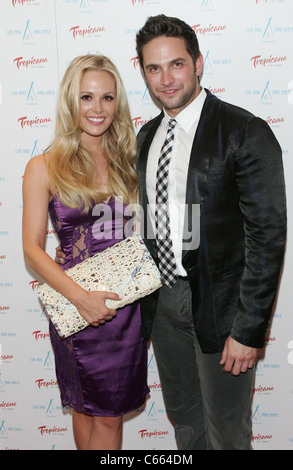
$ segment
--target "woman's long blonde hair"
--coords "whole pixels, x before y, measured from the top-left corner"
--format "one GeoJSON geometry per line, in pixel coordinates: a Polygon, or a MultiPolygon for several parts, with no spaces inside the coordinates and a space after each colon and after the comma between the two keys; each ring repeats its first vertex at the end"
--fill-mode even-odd
{"type": "Polygon", "coordinates": [[[114,120],[108,130],[104,133],[102,143],[104,153],[108,160],[109,180],[108,178],[109,195],[121,196],[125,204],[137,202],[138,196],[138,178],[135,170],[136,140],[124,86],[117,70],[111,60],[104,56],[91,54],[75,58],[70,64],[61,83],[57,107],[56,126],[55,135],[50,146],[47,160],[50,179],[62,203],[70,207],[83,207],[86,212],[94,204],[101,202],[105,196],[94,187],[93,177],[96,173],[95,163],[92,155],[86,147],[80,140],[79,117],[80,84],[84,74],[87,70],[107,71],[114,77],[116,88],[116,107],[114,120]]]}

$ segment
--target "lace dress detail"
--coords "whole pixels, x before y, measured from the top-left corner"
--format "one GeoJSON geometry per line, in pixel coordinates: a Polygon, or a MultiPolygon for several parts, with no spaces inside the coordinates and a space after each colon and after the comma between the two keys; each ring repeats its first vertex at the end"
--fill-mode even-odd
{"type": "MultiPolygon", "coordinates": [[[[118,310],[117,315],[112,321],[96,328],[91,326],[62,341],[51,323],[49,327],[51,340],[55,356],[56,373],[60,390],[62,406],[68,406],[88,415],[107,416],[119,416],[139,408],[144,402],[149,390],[147,386],[147,345],[141,334],[141,322],[139,302],[118,310]]],[[[116,206],[114,197],[107,203],[112,212],[112,219],[107,222],[107,235],[105,239],[94,235],[93,228],[99,218],[90,214],[83,214],[81,210],[65,207],[56,196],[49,204],[49,211],[52,222],[60,240],[61,245],[66,257],[63,269],[67,269],[121,240],[125,221],[121,204],[116,206]],[[109,230],[113,232],[109,238],[109,230]]]]}
{"type": "Polygon", "coordinates": [[[76,227],[73,231],[73,240],[72,257],[74,261],[74,264],[79,263],[83,261],[89,257],[88,243],[88,239],[89,231],[88,227],[78,226],[80,227],[76,227]]]}
{"type": "Polygon", "coordinates": [[[80,412],[86,413],[83,403],[82,389],[79,377],[77,364],[75,360],[73,338],[69,338],[61,342],[53,326],[50,321],[49,330],[55,356],[56,375],[58,380],[61,396],[62,406],[67,407],[68,406],[75,409],[80,412]]]}

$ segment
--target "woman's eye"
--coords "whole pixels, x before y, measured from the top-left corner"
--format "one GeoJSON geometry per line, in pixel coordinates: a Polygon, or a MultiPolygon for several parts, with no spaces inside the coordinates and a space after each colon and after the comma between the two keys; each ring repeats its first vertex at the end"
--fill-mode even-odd
{"type": "Polygon", "coordinates": [[[113,101],[114,99],[114,97],[110,95],[106,95],[105,98],[106,101],[113,101]]]}
{"type": "Polygon", "coordinates": [[[88,100],[92,97],[89,95],[82,95],[81,98],[83,100],[88,100]]]}

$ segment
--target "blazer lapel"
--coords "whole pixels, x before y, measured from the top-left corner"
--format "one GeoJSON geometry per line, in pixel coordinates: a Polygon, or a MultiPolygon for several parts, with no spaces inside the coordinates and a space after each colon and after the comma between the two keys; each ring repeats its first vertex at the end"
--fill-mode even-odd
{"type": "Polygon", "coordinates": [[[207,94],[194,140],[192,148],[188,171],[187,181],[186,200],[186,204],[198,203],[203,205],[204,201],[204,190],[209,168],[209,163],[211,152],[211,148],[213,144],[211,136],[213,136],[215,128],[217,125],[217,119],[216,112],[220,101],[207,90],[206,89],[207,94]]]}
{"type": "Polygon", "coordinates": [[[138,135],[138,150],[137,152],[138,156],[136,166],[136,168],[140,182],[140,187],[141,201],[144,211],[148,202],[147,198],[146,185],[146,174],[148,157],[149,149],[155,134],[163,117],[163,112],[161,112],[151,123],[150,127],[147,125],[142,129],[138,135]]]}
{"type": "MultiPolygon", "coordinates": [[[[188,222],[187,229],[190,234],[192,231],[192,204],[200,204],[200,214],[202,213],[204,205],[205,187],[209,170],[210,157],[213,151],[214,142],[212,137],[215,133],[215,129],[217,125],[217,113],[219,108],[220,100],[209,92],[209,90],[206,90],[207,94],[193,143],[188,170],[186,194],[186,205],[188,209],[188,222]]],[[[189,250],[183,250],[183,257],[185,257],[189,250]]]]}
{"type": "Polygon", "coordinates": [[[143,219],[144,221],[142,229],[142,235],[153,256],[156,256],[156,245],[153,237],[150,233],[151,223],[148,219],[148,200],[146,186],[146,176],[148,157],[149,151],[152,141],[164,115],[162,111],[158,116],[151,121],[149,126],[147,123],[138,135],[138,156],[136,166],[136,168],[140,183],[140,203],[143,213],[143,219]]]}

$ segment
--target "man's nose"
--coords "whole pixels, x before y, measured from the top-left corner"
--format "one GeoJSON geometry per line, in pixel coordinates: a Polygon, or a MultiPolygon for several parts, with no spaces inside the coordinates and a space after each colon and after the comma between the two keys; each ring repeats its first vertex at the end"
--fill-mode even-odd
{"type": "Polygon", "coordinates": [[[162,70],[161,79],[162,84],[167,85],[171,84],[174,80],[172,73],[167,69],[166,70],[162,70]]]}

